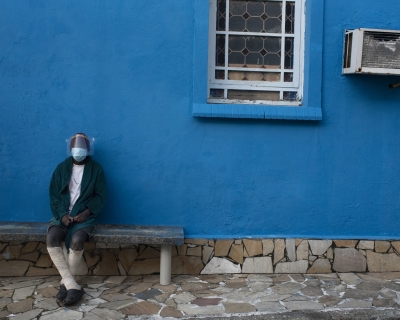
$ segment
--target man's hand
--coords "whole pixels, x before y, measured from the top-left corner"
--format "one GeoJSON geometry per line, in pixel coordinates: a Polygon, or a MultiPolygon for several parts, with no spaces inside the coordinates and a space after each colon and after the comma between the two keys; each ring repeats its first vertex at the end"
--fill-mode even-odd
{"type": "Polygon", "coordinates": [[[63,216],[61,220],[64,225],[64,226],[68,227],[70,223],[71,224],[74,220],[74,218],[73,218],[68,214],[67,214],[63,216]]]}
{"type": "Polygon", "coordinates": [[[91,213],[89,209],[87,209],[83,211],[72,219],[74,220],[72,221],[80,223],[85,222],[90,215],[91,213]]]}

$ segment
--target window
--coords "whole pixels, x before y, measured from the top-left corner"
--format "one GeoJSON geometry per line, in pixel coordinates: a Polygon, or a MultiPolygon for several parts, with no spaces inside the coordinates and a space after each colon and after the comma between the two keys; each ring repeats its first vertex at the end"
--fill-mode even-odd
{"type": "Polygon", "coordinates": [[[302,72],[304,32],[303,14],[304,10],[303,0],[270,0],[266,1],[254,0],[212,0],[210,4],[209,35],[209,82],[208,103],[248,103],[283,105],[301,105],[302,91],[303,76],[302,72]]]}
{"type": "Polygon", "coordinates": [[[194,0],[195,12],[193,80],[192,113],[194,117],[272,119],[303,120],[322,120],[322,64],[324,0],[250,0],[246,1],[232,0],[194,0]],[[234,31],[229,17],[232,3],[246,8],[244,13],[232,15],[244,18],[244,27],[241,18],[233,19],[234,31]],[[231,44],[241,41],[247,46],[239,50],[231,50],[236,53],[229,59],[229,37],[236,37],[231,44]],[[287,46],[289,53],[287,60],[281,54],[285,49],[286,38],[292,39],[292,46],[287,46]],[[220,66],[222,60],[218,60],[217,48],[221,48],[225,65],[220,66]],[[279,42],[281,51],[272,51],[275,42],[279,42]],[[264,11],[260,10],[255,14],[252,5],[261,7],[261,3],[264,11]],[[273,11],[278,9],[283,11],[281,16],[275,17],[273,11]],[[259,62],[249,53],[260,53],[259,62]],[[225,30],[218,30],[221,24],[225,24],[225,30]],[[221,38],[221,45],[217,44],[217,36],[221,38]],[[254,49],[253,43],[261,43],[254,49]],[[254,41],[248,43],[246,37],[254,41]],[[262,30],[260,23],[257,19],[262,20],[262,30]],[[275,57],[280,57],[280,64],[278,69],[279,60],[275,57]],[[286,66],[293,64],[292,69],[286,66]]]}

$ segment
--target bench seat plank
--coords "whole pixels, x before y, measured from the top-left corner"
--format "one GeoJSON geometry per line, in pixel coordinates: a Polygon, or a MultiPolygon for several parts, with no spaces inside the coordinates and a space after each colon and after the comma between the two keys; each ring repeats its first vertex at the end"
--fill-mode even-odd
{"type": "MultiPolygon", "coordinates": [[[[115,225],[111,224],[107,225],[103,224],[101,225],[96,225],[96,233],[93,240],[96,242],[113,243],[134,244],[163,245],[181,245],[184,241],[183,227],[173,226],[152,226],[130,225],[115,225]]],[[[47,230],[49,222],[0,222],[0,241],[8,242],[9,241],[40,241],[45,242],[47,230]]]]}
{"type": "Polygon", "coordinates": [[[96,232],[93,240],[97,242],[114,243],[123,243],[157,245],[162,245],[166,244],[171,245],[182,245],[184,242],[184,235],[182,227],[174,226],[151,226],[129,225],[96,225],[96,232]]]}
{"type": "Polygon", "coordinates": [[[37,222],[0,222],[0,241],[8,242],[9,241],[20,241],[24,242],[33,241],[39,241],[46,242],[46,236],[49,223],[37,222]]]}

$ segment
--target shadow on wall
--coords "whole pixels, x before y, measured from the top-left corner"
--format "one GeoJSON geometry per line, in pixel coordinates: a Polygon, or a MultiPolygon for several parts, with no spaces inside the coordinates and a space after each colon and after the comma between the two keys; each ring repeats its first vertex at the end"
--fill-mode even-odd
{"type": "Polygon", "coordinates": [[[269,126],[282,127],[282,126],[286,127],[289,125],[295,127],[316,127],[320,126],[321,122],[320,121],[302,120],[293,120],[279,119],[275,120],[271,119],[252,119],[218,118],[194,117],[195,120],[202,124],[225,125],[247,125],[255,127],[260,126],[269,126]]]}
{"type": "MultiPolygon", "coordinates": [[[[364,102],[366,98],[370,101],[375,101],[381,104],[388,103],[387,106],[394,106],[398,107],[400,100],[400,87],[395,88],[391,89],[389,87],[390,84],[395,84],[400,82],[400,77],[394,76],[371,75],[361,74],[356,74],[352,75],[348,75],[342,76],[345,78],[347,89],[354,96],[362,97],[364,102]]],[[[373,104],[372,107],[376,107],[373,104]]]]}

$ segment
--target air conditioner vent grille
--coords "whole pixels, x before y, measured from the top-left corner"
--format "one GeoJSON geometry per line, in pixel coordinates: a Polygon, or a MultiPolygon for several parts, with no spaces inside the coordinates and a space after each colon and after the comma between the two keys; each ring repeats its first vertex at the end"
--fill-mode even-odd
{"type": "Polygon", "coordinates": [[[364,34],[363,42],[362,59],[361,66],[369,68],[385,68],[400,69],[400,33],[375,32],[365,31],[364,34]]]}

